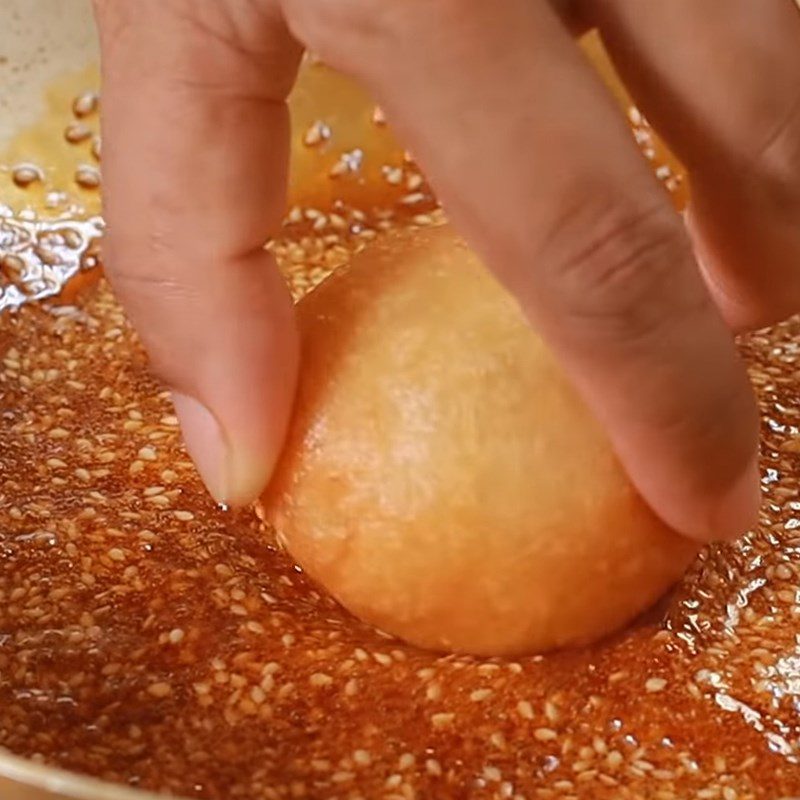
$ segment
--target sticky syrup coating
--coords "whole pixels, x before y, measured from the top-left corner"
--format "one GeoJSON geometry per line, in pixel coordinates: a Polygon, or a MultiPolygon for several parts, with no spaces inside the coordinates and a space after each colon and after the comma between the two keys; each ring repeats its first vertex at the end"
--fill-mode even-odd
{"type": "Polygon", "coordinates": [[[595,640],[625,624],[655,601],[682,574],[697,548],[661,524],[631,488],[602,430],[569,385],[514,301],[449,227],[394,232],[355,257],[350,268],[335,274],[299,304],[303,362],[297,409],[286,451],[261,509],[299,563],[346,607],[368,623],[426,648],[489,655],[540,652],[595,640]]]}

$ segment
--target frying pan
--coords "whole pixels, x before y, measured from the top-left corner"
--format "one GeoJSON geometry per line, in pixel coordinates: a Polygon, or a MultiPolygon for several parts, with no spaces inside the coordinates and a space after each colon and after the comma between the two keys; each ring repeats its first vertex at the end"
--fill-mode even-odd
{"type": "MultiPolygon", "coordinates": [[[[97,60],[97,47],[89,0],[0,0],[0,151],[15,134],[31,125],[42,114],[45,88],[61,76],[78,72],[97,60]]],[[[73,774],[17,757],[0,750],[0,800],[52,800],[68,798],[72,800],[156,800],[153,794],[73,774]]]]}

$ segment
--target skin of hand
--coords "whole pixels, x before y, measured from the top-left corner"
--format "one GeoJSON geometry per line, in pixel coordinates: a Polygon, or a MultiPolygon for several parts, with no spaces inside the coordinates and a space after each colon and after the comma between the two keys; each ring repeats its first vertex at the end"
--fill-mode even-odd
{"type": "Polygon", "coordinates": [[[555,6],[545,0],[219,0],[95,0],[102,49],[105,213],[109,228],[103,250],[110,279],[149,351],[154,369],[171,389],[188,449],[213,496],[222,503],[245,504],[262,492],[279,454],[292,404],[298,365],[298,342],[289,295],[263,243],[279,223],[286,192],[289,128],[286,103],[304,47],[369,88],[425,170],[454,223],[519,300],[601,422],[638,490],[668,525],[702,541],[739,535],[755,520],[759,503],[757,414],[753,394],[733,341],[733,331],[766,324],[800,309],[800,19],[794,0],[668,0],[586,0],[555,6]],[[596,25],[637,103],[689,169],[692,193],[687,226],[673,211],[608,95],[575,44],[568,30],[596,25]]]}

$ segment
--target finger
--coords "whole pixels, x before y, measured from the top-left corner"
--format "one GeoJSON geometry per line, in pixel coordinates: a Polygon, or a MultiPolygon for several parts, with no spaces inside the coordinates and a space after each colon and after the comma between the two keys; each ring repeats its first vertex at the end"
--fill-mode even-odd
{"type": "Polygon", "coordinates": [[[275,265],[262,248],[271,228],[277,225],[284,201],[288,152],[288,117],[284,101],[295,74],[299,53],[279,19],[255,10],[255,4],[107,0],[96,4],[102,46],[105,213],[109,229],[103,248],[109,276],[148,351],[157,373],[171,388],[187,447],[213,496],[220,502],[242,504],[255,498],[266,483],[281,445],[293,397],[298,355],[291,300],[275,265]]]}
{"type": "Polygon", "coordinates": [[[632,142],[612,103],[548,5],[527,0],[490,4],[474,0],[413,0],[400,4],[355,0],[338,3],[285,1],[292,29],[327,60],[363,80],[373,92],[426,170],[455,223],[523,303],[602,422],[640,491],[667,523],[688,534],[704,539],[741,533],[754,516],[758,502],[755,404],[731,337],[707,295],[682,226],[632,142]]]}
{"type": "Polygon", "coordinates": [[[690,223],[716,297],[728,321],[737,327],[754,327],[773,322],[800,310],[800,52],[800,14],[794,0],[678,0],[644,5],[640,0],[589,0],[587,5],[616,64],[643,111],[690,170],[691,183],[690,223]]]}

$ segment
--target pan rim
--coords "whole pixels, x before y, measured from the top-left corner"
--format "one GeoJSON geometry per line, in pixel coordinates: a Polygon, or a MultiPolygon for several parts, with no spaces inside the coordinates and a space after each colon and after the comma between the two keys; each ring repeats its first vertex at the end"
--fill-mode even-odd
{"type": "MultiPolygon", "coordinates": [[[[23,785],[40,789],[71,800],[160,800],[164,795],[130,787],[50,766],[39,764],[14,754],[0,747],[0,782],[4,779],[23,785]]],[[[176,800],[183,800],[178,796],[171,796],[176,800]]]]}

